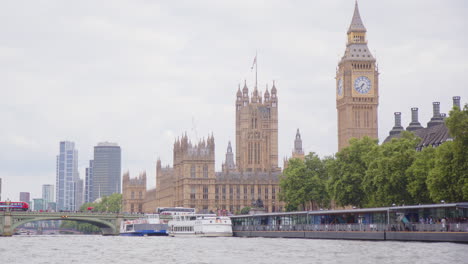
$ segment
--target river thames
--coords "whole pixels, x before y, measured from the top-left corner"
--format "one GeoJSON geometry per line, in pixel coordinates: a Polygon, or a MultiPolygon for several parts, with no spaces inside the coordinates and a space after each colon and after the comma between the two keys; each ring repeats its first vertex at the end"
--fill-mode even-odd
{"type": "Polygon", "coordinates": [[[134,263],[264,263],[375,263],[381,264],[388,263],[468,263],[468,244],[445,243],[394,242],[386,241],[375,242],[367,241],[295,239],[269,238],[184,238],[162,237],[107,237],[96,235],[66,235],[52,236],[44,235],[42,236],[24,236],[0,237],[0,259],[3,264],[24,263],[134,263]]]}

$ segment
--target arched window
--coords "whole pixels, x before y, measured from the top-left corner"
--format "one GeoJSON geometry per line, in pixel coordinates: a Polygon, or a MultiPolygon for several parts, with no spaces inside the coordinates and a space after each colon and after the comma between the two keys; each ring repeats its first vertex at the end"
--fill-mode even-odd
{"type": "Polygon", "coordinates": [[[195,178],[196,176],[196,172],[195,165],[192,165],[191,167],[191,171],[190,172],[191,178],[195,178]]]}
{"type": "Polygon", "coordinates": [[[203,176],[204,178],[208,178],[208,167],[209,166],[205,165],[203,167],[203,176]]]}

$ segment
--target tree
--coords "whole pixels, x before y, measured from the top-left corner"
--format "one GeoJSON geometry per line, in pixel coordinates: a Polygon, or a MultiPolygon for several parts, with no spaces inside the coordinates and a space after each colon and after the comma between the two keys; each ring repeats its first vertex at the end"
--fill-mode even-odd
{"type": "Polygon", "coordinates": [[[281,190],[279,198],[287,203],[286,210],[291,211],[300,209],[305,210],[310,205],[314,205],[323,206],[327,204],[329,200],[326,188],[327,175],[324,163],[316,154],[312,152],[305,157],[304,161],[297,159],[290,159],[288,166],[283,172],[283,174],[280,179],[280,184],[281,190]]]}
{"type": "Polygon", "coordinates": [[[322,160],[313,152],[308,154],[305,158],[306,173],[310,178],[310,184],[307,191],[309,196],[309,201],[312,205],[312,210],[317,209],[324,207],[328,207],[330,203],[330,197],[328,193],[327,188],[328,174],[326,168],[326,162],[327,164],[332,157],[328,157],[322,160]]]}
{"type": "Polygon", "coordinates": [[[367,205],[372,207],[375,206],[388,206],[394,203],[401,204],[407,203],[412,204],[412,197],[407,190],[408,180],[406,173],[408,169],[412,164],[416,154],[416,147],[420,139],[410,132],[403,132],[400,138],[395,138],[388,142],[376,148],[370,153],[368,169],[366,172],[365,180],[363,185],[368,197],[367,205]]]}
{"type": "Polygon", "coordinates": [[[83,204],[80,208],[81,211],[87,211],[87,208],[92,207],[92,211],[95,212],[121,212],[122,208],[122,194],[116,193],[115,193],[108,196],[103,196],[99,202],[91,203],[87,203],[83,204]]]}
{"type": "Polygon", "coordinates": [[[445,121],[453,141],[448,141],[437,147],[435,155],[435,167],[430,171],[427,183],[431,198],[435,201],[443,200],[447,202],[455,202],[468,200],[468,105],[465,105],[463,111],[456,107],[451,111],[449,116],[445,121]]]}
{"type": "MultiPolygon", "coordinates": [[[[122,194],[115,193],[108,196],[103,196],[99,202],[91,203],[85,203],[80,207],[80,211],[86,212],[89,207],[94,208],[90,211],[97,212],[112,212],[117,213],[121,211],[122,205],[121,207],[122,201],[122,194]]],[[[71,228],[75,229],[84,233],[100,233],[100,228],[92,224],[88,223],[73,221],[63,221],[61,225],[62,228],[71,228]]]]}
{"type": "Polygon", "coordinates": [[[363,188],[363,181],[365,177],[368,166],[367,163],[369,153],[374,149],[378,147],[377,140],[366,137],[359,139],[354,138],[350,140],[350,145],[336,154],[335,159],[329,159],[326,164],[329,178],[327,187],[331,197],[337,204],[343,206],[352,205],[360,207],[364,206],[366,203],[367,196],[363,188]]]}
{"type": "Polygon", "coordinates": [[[294,158],[289,160],[288,166],[280,177],[280,185],[281,191],[279,195],[280,200],[286,202],[286,211],[294,211],[299,209],[297,208],[301,205],[305,207],[306,200],[306,195],[304,186],[307,179],[305,172],[305,165],[303,161],[299,159],[294,158]]]}
{"type": "Polygon", "coordinates": [[[408,182],[407,189],[412,198],[412,200],[415,204],[426,203],[432,203],[433,201],[430,196],[427,184],[428,175],[435,165],[435,155],[436,149],[432,147],[426,147],[421,151],[416,153],[415,158],[412,164],[407,171],[408,182]]]}
{"type": "Polygon", "coordinates": [[[245,207],[241,209],[240,214],[244,215],[249,214],[251,207],[245,207]]]}

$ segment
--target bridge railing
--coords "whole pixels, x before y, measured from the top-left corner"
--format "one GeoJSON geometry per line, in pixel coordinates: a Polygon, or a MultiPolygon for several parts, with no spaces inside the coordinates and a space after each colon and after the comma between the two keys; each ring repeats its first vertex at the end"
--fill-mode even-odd
{"type": "Polygon", "coordinates": [[[389,226],[388,231],[406,231],[427,232],[468,232],[468,223],[452,223],[440,224],[442,223],[430,224],[409,223],[407,224],[395,224],[389,226]]]}
{"type": "Polygon", "coordinates": [[[10,213],[15,215],[32,216],[51,216],[51,217],[59,215],[70,216],[81,216],[85,217],[108,216],[110,217],[115,216],[128,217],[135,218],[142,217],[145,215],[143,214],[134,214],[122,213],[100,212],[44,212],[30,211],[24,212],[19,211],[15,211],[10,213]]]}

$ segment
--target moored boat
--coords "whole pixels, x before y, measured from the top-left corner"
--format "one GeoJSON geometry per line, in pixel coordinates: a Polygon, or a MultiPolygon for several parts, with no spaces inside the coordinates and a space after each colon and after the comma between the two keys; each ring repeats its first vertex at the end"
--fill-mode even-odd
{"type": "Polygon", "coordinates": [[[120,232],[120,236],[167,236],[167,231],[168,225],[162,222],[161,221],[158,214],[147,214],[144,218],[128,221],[123,221],[121,225],[120,232]]]}
{"type": "Polygon", "coordinates": [[[168,224],[169,226],[168,232],[170,236],[190,236],[213,237],[220,237],[231,236],[233,235],[232,228],[232,223],[229,217],[225,216],[217,216],[214,214],[188,214],[186,215],[175,215],[172,220],[170,220],[168,224]]]}

